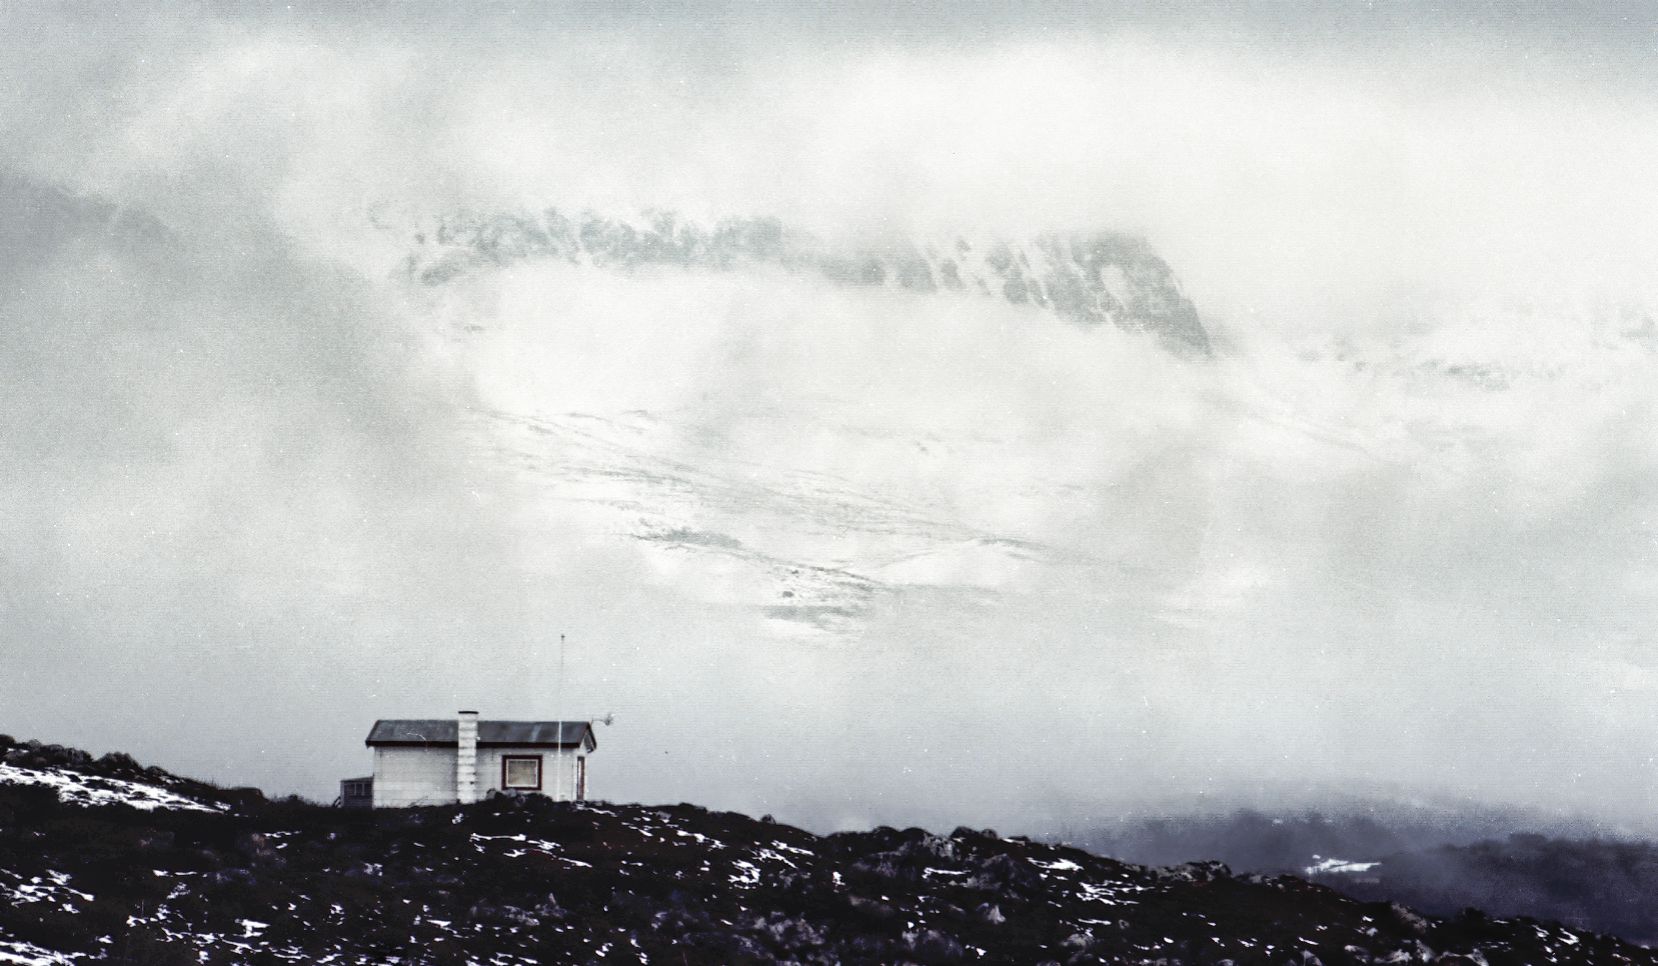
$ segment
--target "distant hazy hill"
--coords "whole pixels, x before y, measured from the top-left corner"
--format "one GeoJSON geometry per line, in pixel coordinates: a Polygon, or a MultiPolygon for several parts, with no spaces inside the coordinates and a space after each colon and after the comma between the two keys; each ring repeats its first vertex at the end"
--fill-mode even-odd
{"type": "Polygon", "coordinates": [[[1524,915],[1557,920],[1649,944],[1658,939],[1658,847],[1648,842],[1585,838],[1583,829],[1556,828],[1516,815],[1486,814],[1422,807],[1279,814],[1244,809],[1225,815],[1144,819],[1073,834],[1068,838],[1084,848],[1140,862],[1169,863],[1200,857],[1222,860],[1237,869],[1265,873],[1292,872],[1364,899],[1396,901],[1445,915],[1471,906],[1499,915],[1524,915]],[[1552,835],[1506,831],[1519,827],[1547,829],[1552,835]]]}
{"type": "Polygon", "coordinates": [[[683,805],[556,804],[541,798],[498,798],[473,806],[369,812],[341,810],[214,789],[112,756],[96,760],[71,749],[0,739],[0,961],[43,966],[100,961],[149,964],[332,963],[524,964],[557,962],[1054,963],[1384,962],[1425,963],[1658,962],[1658,953],[1557,924],[1469,915],[1445,921],[1383,903],[1362,903],[1292,877],[1235,876],[1217,862],[1155,869],[966,828],[945,836],[888,828],[820,837],[785,825],[683,805]]]}

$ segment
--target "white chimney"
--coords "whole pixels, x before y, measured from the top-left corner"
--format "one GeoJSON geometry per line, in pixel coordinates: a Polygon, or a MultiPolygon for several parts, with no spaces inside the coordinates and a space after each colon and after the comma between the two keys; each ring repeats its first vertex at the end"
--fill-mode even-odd
{"type": "Polygon", "coordinates": [[[458,712],[457,726],[456,779],[457,800],[462,804],[475,803],[478,799],[477,768],[478,711],[463,710],[458,712]]]}

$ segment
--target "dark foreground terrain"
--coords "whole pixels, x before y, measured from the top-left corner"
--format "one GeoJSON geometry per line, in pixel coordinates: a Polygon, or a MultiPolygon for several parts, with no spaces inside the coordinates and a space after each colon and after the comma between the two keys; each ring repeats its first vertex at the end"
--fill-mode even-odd
{"type": "Polygon", "coordinates": [[[190,782],[115,754],[104,757],[0,737],[0,963],[57,964],[514,964],[579,962],[1030,963],[1658,963],[1658,956],[1635,945],[1546,922],[1467,914],[1436,919],[1385,903],[1364,903],[1289,876],[1234,876],[1218,863],[1150,868],[967,828],[945,836],[887,828],[821,837],[791,827],[690,806],[558,804],[539,798],[499,798],[472,806],[373,812],[339,810],[190,782]]]}

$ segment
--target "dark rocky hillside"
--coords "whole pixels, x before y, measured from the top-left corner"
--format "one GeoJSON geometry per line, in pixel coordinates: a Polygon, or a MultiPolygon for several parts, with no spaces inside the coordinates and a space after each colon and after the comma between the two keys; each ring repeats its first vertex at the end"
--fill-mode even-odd
{"type": "Polygon", "coordinates": [[[891,828],[821,837],[785,825],[683,805],[556,804],[542,798],[498,798],[473,806],[371,812],[340,810],[191,782],[133,762],[0,737],[0,963],[58,964],[519,964],[567,962],[1040,963],[1655,963],[1658,953],[1545,921],[1464,915],[1436,919],[1385,903],[1363,903],[1293,877],[1235,876],[1217,863],[1151,868],[964,827],[946,836],[891,828]]]}

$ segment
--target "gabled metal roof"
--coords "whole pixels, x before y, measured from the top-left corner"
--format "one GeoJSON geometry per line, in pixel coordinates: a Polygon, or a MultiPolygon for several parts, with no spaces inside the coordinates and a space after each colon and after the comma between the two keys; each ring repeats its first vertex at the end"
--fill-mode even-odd
{"type": "MultiPolygon", "coordinates": [[[[596,749],[596,740],[590,723],[586,721],[501,721],[479,720],[478,725],[478,742],[480,746],[527,746],[557,748],[586,746],[590,750],[596,749]]],[[[454,746],[458,744],[456,718],[442,719],[384,719],[376,721],[364,743],[370,746],[454,746]]]]}

